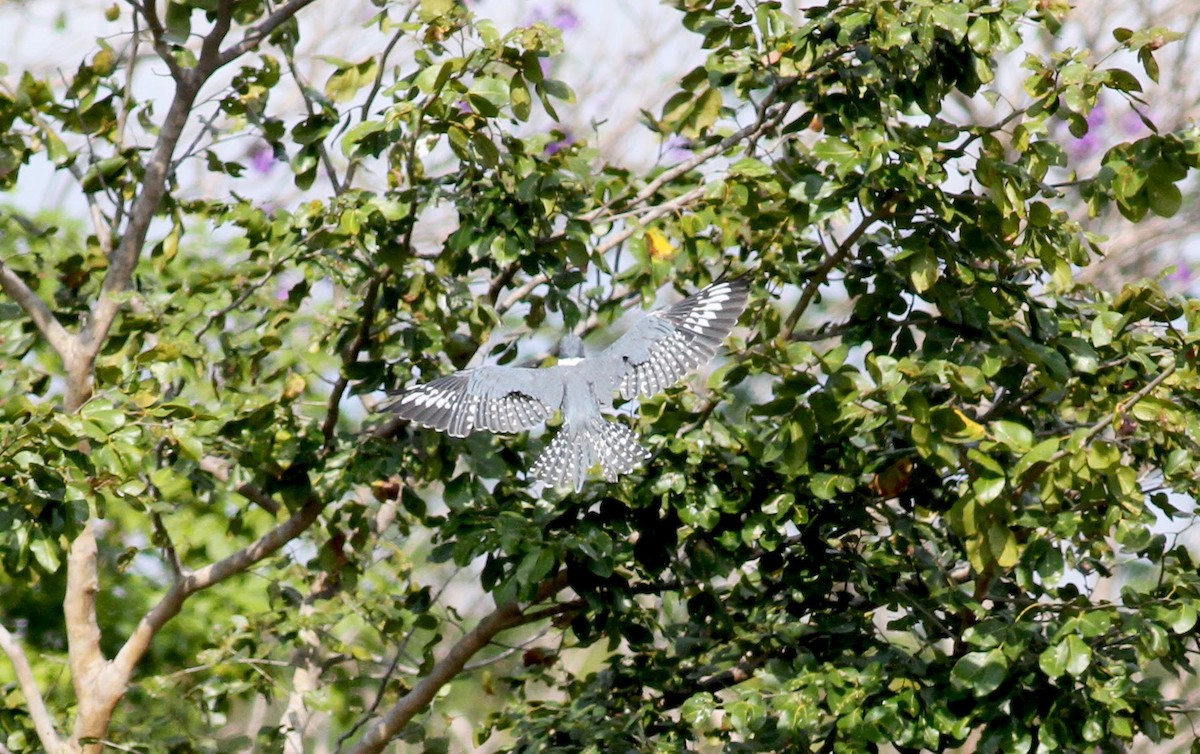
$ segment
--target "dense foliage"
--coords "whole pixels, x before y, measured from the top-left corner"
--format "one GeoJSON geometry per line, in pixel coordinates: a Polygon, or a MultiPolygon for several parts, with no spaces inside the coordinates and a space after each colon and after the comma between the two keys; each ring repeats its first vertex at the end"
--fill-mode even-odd
{"type": "Polygon", "coordinates": [[[307,1],[176,0],[112,6],[104,36],[60,77],[10,73],[0,94],[0,184],[17,193],[45,166],[73,179],[81,211],[0,209],[0,643],[13,664],[0,669],[0,743],[12,751],[92,749],[101,738],[138,751],[311,748],[322,742],[355,751],[450,748],[454,716],[509,751],[897,750],[1116,751],[1187,728],[1177,677],[1192,677],[1200,590],[1195,554],[1178,535],[1191,521],[1200,443],[1197,306],[1143,280],[1109,292],[1076,281],[1107,249],[1087,228],[1087,215],[1173,216],[1200,156],[1196,132],[1156,133],[1139,96],[1171,32],[1115,30],[1120,56],[1099,61],[1085,50],[1029,55],[1021,40],[1060,29],[1065,3],[856,0],[789,10],[777,2],[679,0],[679,18],[707,55],[643,127],[675,146],[650,170],[619,165],[553,123],[573,105],[569,85],[550,76],[563,36],[548,23],[501,30],[470,3],[381,3],[354,60],[333,60],[324,83],[304,83],[307,1]],[[612,338],[626,312],[744,271],[756,281],[751,307],[715,371],[643,404],[636,425],[655,457],[616,485],[594,480],[579,494],[530,488],[524,472],[545,442],[539,434],[455,440],[375,412],[384,393],[473,362],[540,358],[565,326],[612,338]],[[1101,100],[1139,114],[1148,127],[1086,168],[1068,150],[1101,100]],[[261,163],[290,165],[295,201],[255,197],[261,163]],[[989,98],[998,69],[1025,77],[1023,102],[989,98]],[[302,95],[299,112],[277,102],[284,90],[302,95]]]}

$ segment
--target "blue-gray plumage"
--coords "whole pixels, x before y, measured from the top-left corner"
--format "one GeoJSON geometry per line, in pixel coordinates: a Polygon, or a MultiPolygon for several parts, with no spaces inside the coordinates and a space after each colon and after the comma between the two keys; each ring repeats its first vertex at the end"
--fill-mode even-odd
{"type": "Polygon", "coordinates": [[[562,428],[531,469],[532,476],[550,485],[581,487],[590,469],[598,464],[608,482],[634,469],[650,455],[627,426],[607,420],[601,413],[612,406],[614,391],[626,399],[654,395],[711,359],[747,304],[749,285],[745,277],[714,283],[671,307],[651,312],[600,354],[585,359],[582,340],[568,333],[560,344],[558,365],[546,368],[486,366],[463,370],[416,387],[403,394],[390,410],[418,424],[462,438],[474,430],[509,433],[537,426],[561,409],[563,419],[562,428]]]}

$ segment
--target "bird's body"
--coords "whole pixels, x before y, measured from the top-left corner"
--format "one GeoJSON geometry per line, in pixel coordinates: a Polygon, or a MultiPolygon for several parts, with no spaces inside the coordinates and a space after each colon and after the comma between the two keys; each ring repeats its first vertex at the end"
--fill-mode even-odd
{"type": "Polygon", "coordinates": [[[743,310],[749,293],[745,278],[713,284],[673,306],[650,313],[601,353],[585,359],[581,340],[572,334],[562,339],[559,364],[544,368],[486,366],[463,370],[408,390],[390,409],[415,423],[462,437],[474,430],[508,433],[534,427],[560,410],[562,414],[562,428],[531,469],[534,477],[549,484],[581,488],[589,470],[598,463],[608,482],[632,470],[650,456],[627,426],[604,419],[603,411],[612,407],[614,392],[627,399],[658,393],[710,359],[743,310]]]}

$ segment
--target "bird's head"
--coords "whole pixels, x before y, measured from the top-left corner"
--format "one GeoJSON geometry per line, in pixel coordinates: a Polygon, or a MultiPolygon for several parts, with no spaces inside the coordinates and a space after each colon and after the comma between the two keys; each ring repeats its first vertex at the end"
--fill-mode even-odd
{"type": "Polygon", "coordinates": [[[560,341],[558,349],[558,363],[561,365],[569,365],[580,362],[584,357],[584,348],[582,339],[573,333],[567,333],[560,341]]]}

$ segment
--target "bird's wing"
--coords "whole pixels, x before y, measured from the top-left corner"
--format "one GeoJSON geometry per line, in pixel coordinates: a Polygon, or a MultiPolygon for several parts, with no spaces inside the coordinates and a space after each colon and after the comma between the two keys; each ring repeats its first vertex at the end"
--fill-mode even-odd
{"type": "Polygon", "coordinates": [[[749,281],[744,277],[715,283],[672,306],[653,312],[638,322],[627,332],[598,356],[600,364],[615,389],[626,399],[642,395],[652,395],[671,385],[713,357],[720,344],[733,328],[746,305],[749,291],[749,281]]]}
{"type": "Polygon", "coordinates": [[[452,436],[463,437],[475,429],[506,433],[515,432],[535,426],[549,418],[562,402],[562,384],[548,377],[544,370],[517,367],[486,366],[460,371],[415,387],[405,392],[388,410],[423,426],[446,432],[452,436]]]}

